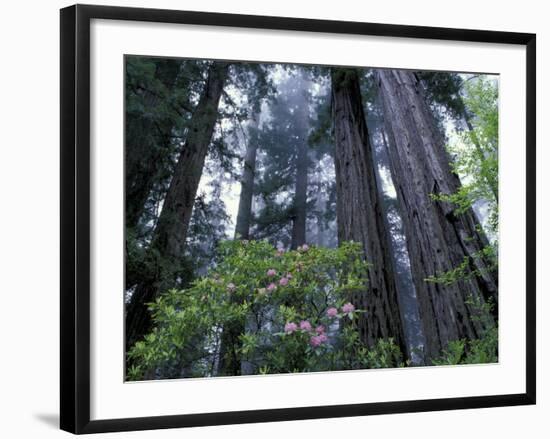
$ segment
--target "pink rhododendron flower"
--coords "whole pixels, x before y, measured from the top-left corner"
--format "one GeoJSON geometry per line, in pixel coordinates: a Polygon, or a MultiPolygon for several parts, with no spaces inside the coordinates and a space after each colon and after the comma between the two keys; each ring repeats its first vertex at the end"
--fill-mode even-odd
{"type": "Polygon", "coordinates": [[[234,292],[236,289],[236,288],[235,284],[231,283],[230,282],[227,286],[227,290],[230,292],[234,292]]]}
{"type": "Polygon", "coordinates": [[[318,336],[315,336],[310,339],[310,343],[313,347],[317,347],[321,345],[321,342],[318,336]]]}
{"type": "Polygon", "coordinates": [[[267,291],[271,292],[275,290],[277,288],[275,284],[276,283],[270,283],[267,287],[267,291]]]}
{"type": "Polygon", "coordinates": [[[328,341],[328,336],[324,333],[322,333],[317,336],[322,343],[324,343],[328,341]]]}
{"type": "Polygon", "coordinates": [[[355,309],[354,305],[348,302],[342,306],[342,311],[345,313],[350,313],[354,311],[355,309]]]}
{"type": "Polygon", "coordinates": [[[279,280],[279,284],[282,286],[284,286],[288,285],[289,281],[288,278],[284,277],[279,280]]]}
{"type": "Polygon", "coordinates": [[[297,324],[293,322],[289,322],[285,324],[284,331],[288,334],[289,334],[297,330],[298,328],[297,324]]]}
{"type": "Polygon", "coordinates": [[[333,307],[329,307],[326,313],[328,317],[333,318],[337,316],[338,312],[337,308],[333,307]]]}
{"type": "Polygon", "coordinates": [[[276,275],[276,270],[274,269],[269,269],[267,272],[267,276],[272,277],[276,275]]]}
{"type": "Polygon", "coordinates": [[[307,244],[303,244],[303,245],[298,247],[297,250],[300,251],[305,252],[309,250],[309,246],[307,244]]]}
{"type": "Polygon", "coordinates": [[[316,327],[316,330],[317,334],[324,334],[325,330],[325,327],[322,325],[320,325],[316,327]]]}
{"type": "Polygon", "coordinates": [[[309,344],[315,348],[322,345],[323,343],[327,341],[326,338],[326,334],[323,338],[323,335],[315,335],[309,339],[309,344]]]}
{"type": "Polygon", "coordinates": [[[306,320],[307,321],[302,320],[300,323],[300,329],[305,331],[309,331],[313,328],[312,327],[310,322],[306,320]]]}

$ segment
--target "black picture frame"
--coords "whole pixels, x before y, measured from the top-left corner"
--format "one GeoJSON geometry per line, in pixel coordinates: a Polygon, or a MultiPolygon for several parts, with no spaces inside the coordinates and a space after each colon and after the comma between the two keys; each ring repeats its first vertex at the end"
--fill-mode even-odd
{"type": "Polygon", "coordinates": [[[61,280],[60,419],[61,429],[77,434],[197,426],[371,415],[536,404],[536,322],[535,318],[536,274],[536,238],[535,234],[536,200],[535,174],[536,144],[536,34],[351,22],[151,9],[81,5],[74,5],[61,10],[61,61],[60,65],[61,93],[61,188],[61,243],[61,280]],[[91,19],[121,20],[300,31],[473,42],[500,43],[526,46],[526,146],[527,150],[526,247],[526,392],[515,394],[390,402],[213,413],[188,414],[120,419],[90,420],[90,132],[90,23],[91,19]]]}

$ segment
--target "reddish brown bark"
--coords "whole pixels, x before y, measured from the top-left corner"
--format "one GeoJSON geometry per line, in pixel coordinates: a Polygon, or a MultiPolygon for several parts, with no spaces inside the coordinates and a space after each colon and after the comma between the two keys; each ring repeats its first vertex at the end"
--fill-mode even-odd
{"type": "Polygon", "coordinates": [[[370,264],[368,272],[369,279],[367,287],[364,292],[354,295],[353,300],[356,307],[366,310],[359,322],[359,328],[362,339],[371,347],[379,339],[393,338],[405,354],[406,348],[392,263],[389,251],[389,238],[383,215],[382,202],[377,185],[372,147],[370,143],[362,102],[357,72],[352,69],[332,69],[332,100],[335,141],[335,164],[336,172],[338,237],[340,241],[353,241],[362,243],[366,259],[370,264]]]}

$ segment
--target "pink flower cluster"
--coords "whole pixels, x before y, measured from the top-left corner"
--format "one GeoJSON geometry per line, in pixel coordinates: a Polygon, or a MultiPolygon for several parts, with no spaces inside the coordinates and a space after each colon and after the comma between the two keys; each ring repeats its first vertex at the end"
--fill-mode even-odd
{"type": "Polygon", "coordinates": [[[294,332],[298,329],[298,325],[296,323],[292,322],[288,322],[287,324],[286,322],[284,329],[285,333],[290,334],[294,332]]]}
{"type": "Polygon", "coordinates": [[[284,333],[291,334],[299,329],[307,333],[312,333],[309,341],[311,346],[318,347],[324,343],[328,342],[328,337],[325,332],[325,328],[322,324],[317,326],[314,331],[310,322],[306,320],[302,320],[298,325],[293,322],[286,322],[284,329],[284,333]]]}
{"type": "MultiPolygon", "coordinates": [[[[279,279],[278,284],[281,286],[287,286],[289,282],[292,277],[290,273],[287,273],[287,274],[279,279]]],[[[275,269],[271,268],[272,269],[268,269],[266,273],[268,277],[272,277],[276,276],[277,273],[275,269]]],[[[274,291],[277,287],[276,283],[272,282],[267,286],[267,290],[270,292],[274,291]]]]}
{"type": "MultiPolygon", "coordinates": [[[[355,307],[352,303],[348,302],[342,306],[341,311],[345,314],[351,313],[355,311],[355,307]]],[[[327,309],[326,314],[329,318],[333,318],[338,317],[338,309],[334,307],[331,307],[327,309]]]]}
{"type": "Polygon", "coordinates": [[[354,305],[348,302],[342,306],[342,312],[347,313],[345,314],[353,312],[355,309],[354,305]]]}
{"type": "Polygon", "coordinates": [[[307,244],[303,244],[303,245],[298,247],[297,250],[301,252],[307,252],[309,250],[309,246],[307,244]]]}
{"type": "Polygon", "coordinates": [[[328,341],[328,338],[326,334],[324,333],[318,335],[310,337],[310,342],[311,346],[315,347],[319,347],[322,344],[328,341]]]}

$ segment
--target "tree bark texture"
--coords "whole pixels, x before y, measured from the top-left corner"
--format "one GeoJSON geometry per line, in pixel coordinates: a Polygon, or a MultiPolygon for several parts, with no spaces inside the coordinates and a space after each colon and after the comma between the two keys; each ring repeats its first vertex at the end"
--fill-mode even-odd
{"type": "Polygon", "coordinates": [[[472,297],[485,301],[493,297],[496,315],[497,275],[479,253],[488,243],[471,208],[464,214],[458,215],[451,204],[432,200],[432,194],[453,194],[460,188],[459,177],[450,169],[450,159],[444,147],[444,140],[438,131],[418,80],[412,72],[392,70],[378,70],[380,90],[387,129],[390,167],[400,206],[401,215],[407,239],[407,245],[426,344],[424,351],[427,361],[440,355],[450,341],[465,338],[477,338],[484,330],[483,323],[472,318],[476,312],[468,299],[472,297]],[[448,284],[425,281],[429,277],[453,270],[463,262],[466,257],[469,261],[469,270],[480,270],[482,276],[467,276],[464,280],[448,284]]]}
{"type": "Polygon", "coordinates": [[[188,135],[177,162],[174,174],[169,187],[148,253],[156,268],[134,291],[127,307],[126,324],[127,348],[139,340],[151,329],[151,318],[146,304],[153,301],[161,290],[171,281],[172,267],[176,270],[183,256],[187,232],[197,191],[204,166],[205,160],[216,122],[219,102],[228,73],[229,64],[217,62],[210,67],[206,84],[191,120],[188,135]]]}
{"type": "MultiPolygon", "coordinates": [[[[375,163],[375,172],[386,230],[389,239],[388,246],[391,258],[395,282],[399,301],[401,318],[409,359],[416,365],[424,363],[419,348],[424,345],[417,301],[410,271],[410,264],[402,228],[399,226],[402,222],[396,207],[397,200],[390,197],[381,175],[381,168],[389,169],[390,168],[383,124],[383,118],[367,115],[367,126],[373,151],[373,156],[375,163]],[[395,220],[396,215],[399,219],[395,220]]],[[[375,104],[376,112],[382,112],[379,100],[375,104]]],[[[394,189],[392,181],[391,183],[392,189],[394,189]]]]}
{"type": "Polygon", "coordinates": [[[352,299],[355,306],[366,311],[359,320],[359,329],[362,340],[372,347],[378,339],[393,338],[404,354],[407,352],[392,262],[388,246],[389,238],[383,215],[382,202],[376,179],[375,165],[362,103],[358,73],[352,69],[332,69],[332,106],[335,141],[335,164],[336,176],[338,241],[353,241],[362,243],[366,259],[369,264],[368,275],[368,285],[364,292],[355,295],[352,299]]]}

